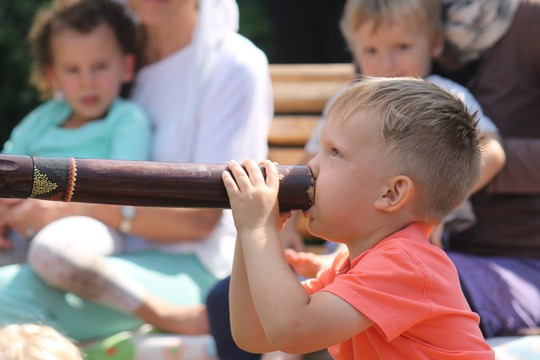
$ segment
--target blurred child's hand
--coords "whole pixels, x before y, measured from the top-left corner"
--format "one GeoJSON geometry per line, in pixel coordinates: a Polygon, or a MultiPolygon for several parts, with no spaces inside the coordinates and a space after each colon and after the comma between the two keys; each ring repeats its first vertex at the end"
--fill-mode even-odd
{"type": "Polygon", "coordinates": [[[10,228],[6,222],[6,218],[10,210],[16,205],[25,200],[23,199],[0,198],[0,251],[4,251],[11,250],[13,245],[7,236],[10,228]]]}
{"type": "Polygon", "coordinates": [[[1,227],[0,228],[0,251],[7,251],[12,249],[12,243],[7,236],[8,228],[7,226],[3,226],[1,227]]]}
{"type": "Polygon", "coordinates": [[[224,171],[222,176],[229,198],[236,226],[239,234],[264,229],[271,229],[278,231],[280,225],[280,221],[277,196],[279,188],[279,176],[276,165],[269,161],[262,162],[266,171],[266,180],[258,165],[252,160],[245,160],[243,163],[244,169],[238,162],[234,161],[229,162],[229,168],[230,172],[224,171]]]}
{"type": "Polygon", "coordinates": [[[291,219],[284,223],[282,229],[280,233],[280,238],[283,248],[288,248],[292,249],[296,251],[300,251],[304,250],[304,242],[302,237],[300,233],[297,228],[298,218],[298,214],[296,211],[293,215],[290,211],[288,217],[291,219]]]}
{"type": "Polygon", "coordinates": [[[288,219],[290,219],[292,215],[292,212],[288,211],[284,212],[281,212],[279,216],[279,223],[278,230],[281,231],[283,230],[288,219]]]}
{"type": "Polygon", "coordinates": [[[6,223],[3,217],[0,217],[0,251],[4,251],[11,250],[13,245],[12,244],[11,240],[7,237],[9,229],[9,227],[6,223]]]}
{"type": "Polygon", "coordinates": [[[310,252],[298,252],[291,249],[285,249],[285,257],[288,263],[293,269],[296,274],[308,278],[315,277],[319,271],[330,264],[335,257],[336,253],[324,254],[317,254],[310,252]]]}
{"type": "Polygon", "coordinates": [[[0,208],[4,208],[8,209],[24,201],[24,199],[8,198],[0,198],[0,208]]]}

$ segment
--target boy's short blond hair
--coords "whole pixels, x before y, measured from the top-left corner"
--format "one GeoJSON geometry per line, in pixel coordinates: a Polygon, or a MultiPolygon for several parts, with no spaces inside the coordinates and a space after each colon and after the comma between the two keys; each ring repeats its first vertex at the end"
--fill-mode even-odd
{"type": "Polygon", "coordinates": [[[404,19],[413,29],[424,29],[432,34],[432,39],[436,39],[443,34],[440,0],[347,0],[340,23],[341,31],[347,42],[350,49],[353,50],[356,30],[365,23],[373,21],[376,28],[383,23],[404,19]]]}
{"type": "Polygon", "coordinates": [[[411,178],[417,190],[416,204],[417,214],[421,219],[433,223],[438,223],[453,209],[468,197],[473,186],[479,178],[481,169],[481,141],[478,130],[476,114],[470,114],[462,102],[451,94],[436,85],[417,78],[366,78],[350,88],[336,100],[329,110],[328,121],[347,122],[360,112],[364,112],[370,116],[382,118],[380,131],[381,159],[396,175],[405,175],[411,178]]]}
{"type": "Polygon", "coordinates": [[[83,358],[77,346],[53,328],[44,325],[30,324],[23,324],[19,325],[8,325],[0,330],[0,360],[82,360],[83,358]]]}

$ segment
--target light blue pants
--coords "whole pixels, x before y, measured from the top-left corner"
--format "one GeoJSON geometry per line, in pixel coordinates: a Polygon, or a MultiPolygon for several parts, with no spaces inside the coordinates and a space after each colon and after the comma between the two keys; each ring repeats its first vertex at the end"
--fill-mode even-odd
{"type": "MultiPolygon", "coordinates": [[[[0,326],[15,323],[41,323],[52,326],[71,338],[82,341],[105,337],[122,331],[133,330],[142,325],[141,321],[132,315],[108,308],[92,302],[84,300],[74,295],[51,288],[35,275],[32,269],[26,265],[10,265],[0,268],[0,326]]],[[[178,305],[191,305],[204,303],[206,295],[217,280],[200,262],[195,255],[164,253],[156,251],[141,251],[143,252],[111,256],[109,258],[114,267],[138,280],[150,292],[178,305]]]]}

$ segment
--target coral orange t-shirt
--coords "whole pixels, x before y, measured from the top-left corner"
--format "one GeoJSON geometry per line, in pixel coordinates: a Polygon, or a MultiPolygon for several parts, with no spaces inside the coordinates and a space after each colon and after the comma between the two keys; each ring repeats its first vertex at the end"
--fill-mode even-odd
{"type": "Polygon", "coordinates": [[[442,250],[430,244],[427,239],[428,229],[418,224],[411,224],[404,229],[391,235],[350,262],[347,252],[339,255],[330,267],[320,272],[316,278],[305,281],[303,286],[311,293],[326,291],[340,297],[374,322],[373,326],[350,339],[329,348],[331,355],[338,360],[359,359],[456,359],[472,359],[476,360],[494,359],[494,353],[481,334],[479,327],[479,317],[471,311],[461,290],[456,269],[451,261],[442,250]]]}

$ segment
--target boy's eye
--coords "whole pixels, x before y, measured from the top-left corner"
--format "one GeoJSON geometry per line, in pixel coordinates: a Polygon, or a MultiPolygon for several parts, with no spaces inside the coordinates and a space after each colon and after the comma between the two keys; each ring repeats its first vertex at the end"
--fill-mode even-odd
{"type": "Polygon", "coordinates": [[[339,152],[340,151],[334,148],[332,148],[331,151],[331,156],[336,157],[342,157],[342,154],[339,152]]]}
{"type": "Polygon", "coordinates": [[[96,70],[103,70],[107,68],[107,64],[105,63],[99,63],[94,66],[95,71],[96,70]]]}
{"type": "Polygon", "coordinates": [[[65,69],[67,73],[72,74],[74,74],[78,72],[78,68],[76,67],[68,67],[65,69]]]}
{"type": "Polygon", "coordinates": [[[366,47],[368,48],[364,48],[362,52],[367,55],[372,55],[376,54],[376,49],[372,47],[366,47]]]}
{"type": "Polygon", "coordinates": [[[410,48],[411,46],[408,44],[401,44],[397,47],[401,50],[406,50],[410,48]]]}

